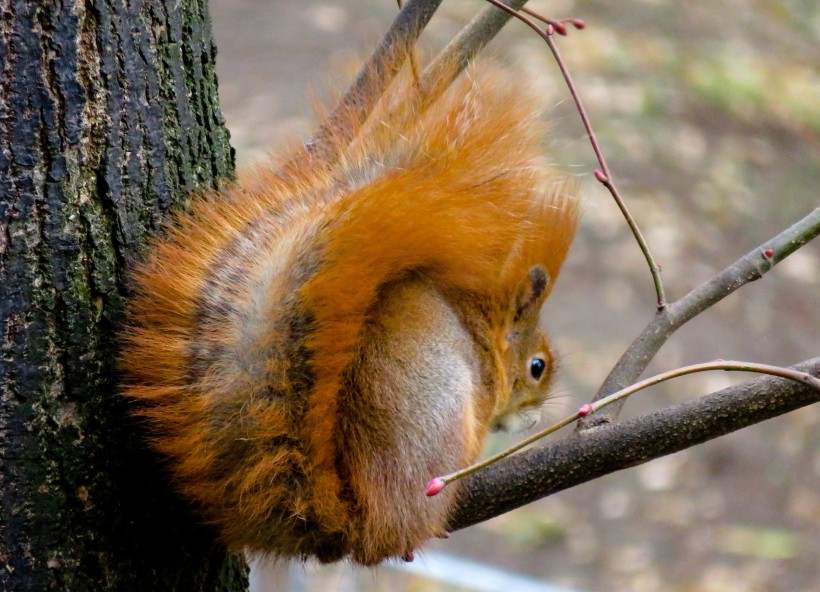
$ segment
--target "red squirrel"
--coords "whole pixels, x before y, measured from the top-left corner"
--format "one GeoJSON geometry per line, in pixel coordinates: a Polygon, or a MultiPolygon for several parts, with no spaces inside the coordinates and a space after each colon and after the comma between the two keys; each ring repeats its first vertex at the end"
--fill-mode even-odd
{"type": "Polygon", "coordinates": [[[547,167],[542,152],[544,137],[531,99],[498,68],[484,66],[470,69],[424,112],[407,113],[416,90],[412,82],[395,82],[353,143],[341,146],[337,163],[316,165],[306,148],[255,167],[227,189],[195,198],[150,245],[144,261],[133,272],[134,289],[121,364],[126,377],[124,389],[152,430],[151,445],[168,457],[174,481],[232,548],[258,553],[333,561],[347,557],[366,566],[393,557],[407,557],[428,538],[445,535],[448,515],[459,497],[457,483],[431,499],[424,495],[429,479],[475,462],[489,430],[533,425],[548,393],[555,362],[538,316],[572,241],[577,217],[571,184],[547,167]]]}

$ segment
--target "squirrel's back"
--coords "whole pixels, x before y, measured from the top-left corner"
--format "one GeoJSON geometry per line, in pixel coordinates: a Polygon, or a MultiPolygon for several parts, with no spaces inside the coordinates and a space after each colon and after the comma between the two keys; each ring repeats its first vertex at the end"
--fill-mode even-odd
{"type": "Polygon", "coordinates": [[[532,268],[544,269],[550,281],[556,278],[575,229],[575,209],[562,179],[549,173],[541,155],[543,138],[531,104],[502,74],[491,70],[472,70],[421,115],[402,111],[413,84],[397,84],[336,166],[312,167],[308,151],[299,150],[288,159],[304,162],[282,174],[276,164],[261,165],[223,192],[197,198],[154,243],[146,259],[135,271],[135,295],[121,363],[127,375],[126,394],[140,401],[139,412],[150,420],[154,447],[170,457],[176,483],[232,546],[256,551],[333,560],[349,554],[364,564],[407,552],[444,529],[456,489],[431,500],[423,497],[426,481],[476,459],[492,417],[513,405],[503,359],[522,284],[532,268]]]}

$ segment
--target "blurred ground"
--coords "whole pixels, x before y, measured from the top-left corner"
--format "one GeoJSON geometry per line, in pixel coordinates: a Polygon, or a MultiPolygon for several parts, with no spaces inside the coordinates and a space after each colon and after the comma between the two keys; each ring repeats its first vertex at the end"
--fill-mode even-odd
{"type": "MultiPolygon", "coordinates": [[[[668,296],[675,299],[820,204],[820,6],[813,0],[700,0],[684,3],[663,0],[587,1],[533,2],[544,14],[585,18],[589,28],[560,41],[562,52],[570,65],[617,178],[664,271],[668,296]]],[[[820,591],[820,409],[816,406],[687,451],[565,492],[458,534],[435,547],[583,591],[820,591]]],[[[588,399],[622,351],[653,314],[653,290],[641,256],[607,193],[592,180],[593,156],[545,46],[523,24],[511,23],[491,48],[537,90],[555,131],[550,151],[556,163],[578,177],[587,204],[583,226],[546,313],[562,360],[562,380],[549,412],[556,419],[588,399]]],[[[222,104],[241,164],[274,150],[287,134],[305,138],[314,126],[309,97],[326,95],[328,77],[343,85],[340,67],[351,55],[363,55],[389,23],[396,9],[393,0],[283,1],[261,0],[211,0],[222,104]]],[[[650,370],[658,371],[719,357],[790,364],[820,353],[820,245],[811,245],[688,325],[663,349],[650,370]]],[[[348,567],[320,571],[315,577],[316,590],[430,590],[453,589],[382,569],[361,574],[348,567]]],[[[626,406],[629,416],[713,391],[740,377],[713,373],[681,380],[637,397],[626,406]]],[[[480,0],[446,0],[426,34],[426,46],[437,48],[484,5],[480,0]]]]}

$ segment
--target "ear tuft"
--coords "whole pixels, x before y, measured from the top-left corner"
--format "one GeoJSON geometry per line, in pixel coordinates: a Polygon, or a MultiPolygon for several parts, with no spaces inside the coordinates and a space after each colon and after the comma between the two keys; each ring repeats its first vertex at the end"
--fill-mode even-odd
{"type": "Polygon", "coordinates": [[[534,266],[530,270],[529,275],[531,292],[530,296],[534,302],[541,298],[547,288],[549,281],[549,276],[544,266],[539,264],[534,266]]]}
{"type": "Polygon", "coordinates": [[[545,294],[549,281],[549,276],[544,266],[539,264],[533,266],[529,272],[528,282],[522,282],[519,289],[519,293],[516,302],[516,307],[515,311],[517,319],[533,312],[537,313],[539,304],[545,294]]]}

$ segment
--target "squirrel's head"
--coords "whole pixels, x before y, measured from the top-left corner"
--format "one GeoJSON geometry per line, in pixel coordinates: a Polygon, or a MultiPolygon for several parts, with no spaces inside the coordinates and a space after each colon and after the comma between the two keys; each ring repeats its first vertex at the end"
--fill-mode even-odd
{"type": "Polygon", "coordinates": [[[503,335],[499,336],[498,350],[506,384],[501,384],[491,424],[492,430],[518,431],[530,428],[540,420],[541,406],[547,397],[554,372],[554,359],[547,337],[539,325],[540,310],[548,292],[549,276],[543,265],[535,265],[530,270],[527,278],[520,283],[511,302],[508,321],[505,325],[503,335]]]}

